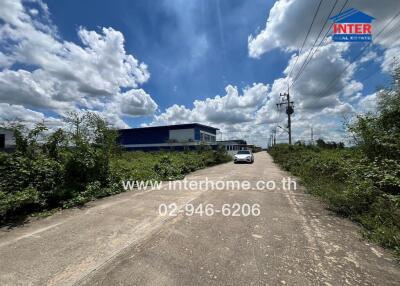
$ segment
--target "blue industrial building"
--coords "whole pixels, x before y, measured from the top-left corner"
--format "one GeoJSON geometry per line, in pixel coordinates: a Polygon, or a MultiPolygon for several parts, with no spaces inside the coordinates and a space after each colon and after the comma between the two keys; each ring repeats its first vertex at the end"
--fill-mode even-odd
{"type": "Polygon", "coordinates": [[[207,144],[214,148],[217,146],[216,139],[218,128],[208,126],[196,123],[192,123],[190,124],[185,124],[162,126],[147,127],[139,128],[123,129],[119,130],[119,137],[118,142],[124,149],[129,150],[155,151],[158,150],[188,150],[195,149],[202,144],[207,144]]]}

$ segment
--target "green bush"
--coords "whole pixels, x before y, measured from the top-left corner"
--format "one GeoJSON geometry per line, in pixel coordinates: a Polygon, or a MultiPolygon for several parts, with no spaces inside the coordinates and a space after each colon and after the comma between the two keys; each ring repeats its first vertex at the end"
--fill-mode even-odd
{"type": "Polygon", "coordinates": [[[39,194],[37,190],[33,187],[27,187],[25,189],[11,193],[5,193],[0,190],[0,218],[5,216],[11,212],[17,213],[23,209],[28,210],[34,210],[35,206],[39,201],[39,194]]]}
{"type": "Polygon", "coordinates": [[[91,113],[81,114],[70,114],[66,121],[69,126],[69,131],[59,129],[49,134],[47,128],[41,123],[30,131],[21,125],[13,126],[16,143],[16,152],[8,154],[0,152],[0,217],[0,223],[34,212],[48,210],[59,207],[65,208],[84,204],[95,199],[123,192],[122,180],[173,180],[182,178],[188,173],[209,166],[229,161],[230,157],[221,149],[214,151],[207,146],[200,146],[198,151],[172,152],[122,152],[116,144],[117,131],[107,127],[107,123],[97,115],[91,113]]]}
{"type": "MultiPolygon", "coordinates": [[[[285,169],[300,177],[310,192],[321,197],[329,206],[332,210],[356,220],[364,227],[364,235],[384,246],[395,250],[400,258],[400,94],[399,85],[394,85],[378,93],[378,108],[377,113],[361,114],[348,126],[356,145],[354,148],[343,149],[336,144],[331,143],[329,149],[322,140],[318,141],[318,147],[278,145],[269,150],[275,161],[285,169]]],[[[394,77],[396,83],[400,80],[400,68],[396,68],[394,77]]]]}
{"type": "Polygon", "coordinates": [[[123,152],[114,158],[111,162],[111,175],[114,181],[129,180],[144,180],[170,180],[181,179],[188,173],[205,167],[230,161],[231,157],[219,151],[210,150],[206,151],[198,150],[200,151],[172,152],[167,152],[163,151],[157,152],[123,152]]]}
{"type": "Polygon", "coordinates": [[[330,150],[307,146],[276,145],[268,151],[273,157],[275,162],[279,164],[285,169],[300,178],[309,192],[320,197],[328,204],[329,209],[358,222],[363,226],[365,236],[379,243],[383,246],[393,249],[400,254],[400,209],[399,182],[399,167],[397,161],[389,159],[371,161],[364,153],[363,149],[351,148],[330,150]]]}

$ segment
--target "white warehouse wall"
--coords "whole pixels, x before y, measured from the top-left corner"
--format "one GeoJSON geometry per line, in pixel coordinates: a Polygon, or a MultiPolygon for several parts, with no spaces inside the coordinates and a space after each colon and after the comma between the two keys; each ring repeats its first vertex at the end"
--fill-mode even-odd
{"type": "Polygon", "coordinates": [[[195,139],[195,132],[193,128],[189,129],[183,129],[173,130],[169,130],[169,139],[171,140],[175,140],[178,142],[186,142],[190,140],[191,141],[195,139]]]}

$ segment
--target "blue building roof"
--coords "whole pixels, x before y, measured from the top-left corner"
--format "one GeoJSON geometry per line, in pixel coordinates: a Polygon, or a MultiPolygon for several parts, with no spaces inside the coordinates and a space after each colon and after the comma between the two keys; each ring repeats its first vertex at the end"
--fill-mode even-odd
{"type": "Polygon", "coordinates": [[[189,123],[185,124],[181,124],[169,125],[157,126],[141,127],[137,128],[119,129],[122,130],[129,130],[148,129],[155,129],[153,130],[162,129],[166,129],[173,130],[182,129],[199,127],[202,128],[215,130],[219,130],[219,128],[217,128],[201,124],[197,123],[189,123]]]}
{"type": "Polygon", "coordinates": [[[172,130],[189,129],[193,129],[194,133],[194,140],[201,140],[201,131],[216,135],[217,128],[196,123],[191,123],[189,124],[183,124],[160,126],[153,126],[149,127],[137,128],[124,129],[118,130],[119,134],[118,142],[123,145],[130,144],[150,144],[167,143],[169,139],[171,129],[172,130]]]}
{"type": "Polygon", "coordinates": [[[336,23],[371,23],[375,18],[356,9],[352,8],[351,8],[330,18],[331,19],[336,23]]]}

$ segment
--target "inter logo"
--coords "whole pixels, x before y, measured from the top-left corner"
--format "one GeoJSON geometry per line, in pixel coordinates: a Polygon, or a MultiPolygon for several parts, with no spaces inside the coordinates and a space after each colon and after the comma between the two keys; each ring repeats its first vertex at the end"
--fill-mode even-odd
{"type": "Polygon", "coordinates": [[[333,28],[333,35],[332,40],[338,42],[372,42],[372,27],[371,22],[376,19],[358,10],[354,9],[350,9],[330,18],[334,21],[333,28]]]}

